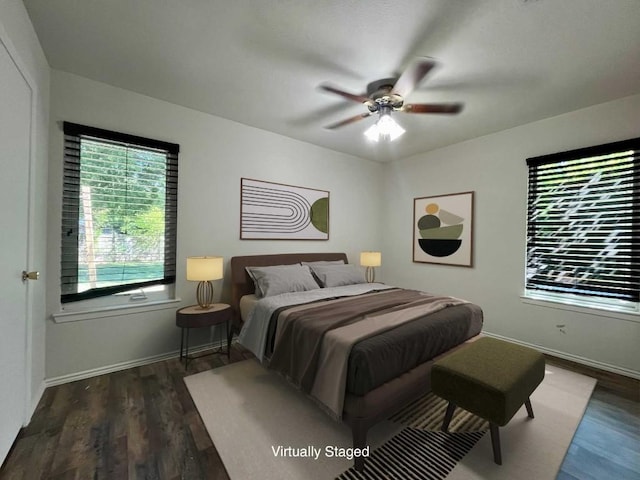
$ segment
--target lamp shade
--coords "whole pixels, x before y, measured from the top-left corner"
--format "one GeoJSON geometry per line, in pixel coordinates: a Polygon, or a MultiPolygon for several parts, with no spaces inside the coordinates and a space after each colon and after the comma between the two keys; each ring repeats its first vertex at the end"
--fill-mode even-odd
{"type": "Polygon", "coordinates": [[[223,278],[223,257],[215,256],[206,256],[202,257],[187,257],[187,261],[186,276],[188,281],[206,281],[215,280],[223,278]]]}
{"type": "Polygon", "coordinates": [[[377,267],[381,266],[381,252],[369,251],[364,251],[366,252],[361,252],[360,257],[360,265],[367,267],[377,267]]]}

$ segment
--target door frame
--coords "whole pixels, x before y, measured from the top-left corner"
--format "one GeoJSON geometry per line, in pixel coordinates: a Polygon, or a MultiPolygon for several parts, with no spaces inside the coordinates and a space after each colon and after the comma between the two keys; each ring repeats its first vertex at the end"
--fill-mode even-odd
{"type": "MultiPolygon", "coordinates": [[[[27,210],[28,214],[27,225],[27,255],[25,269],[30,272],[35,255],[36,247],[33,233],[36,226],[36,201],[35,194],[37,190],[36,167],[36,142],[35,127],[37,119],[37,107],[40,100],[35,83],[12,41],[2,21],[0,19],[0,40],[20,74],[25,81],[30,91],[30,110],[28,176],[27,210]]],[[[28,424],[37,405],[32,396],[32,361],[33,337],[32,333],[33,325],[33,307],[35,300],[34,292],[28,281],[26,287],[25,324],[24,355],[25,373],[25,386],[23,404],[22,421],[23,427],[28,424]]]]}

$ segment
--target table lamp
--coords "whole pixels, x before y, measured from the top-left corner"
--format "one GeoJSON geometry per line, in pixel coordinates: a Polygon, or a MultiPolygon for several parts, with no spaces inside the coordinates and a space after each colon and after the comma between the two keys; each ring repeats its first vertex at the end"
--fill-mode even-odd
{"type": "Polygon", "coordinates": [[[198,281],[196,296],[198,305],[203,309],[207,309],[213,304],[213,285],[211,281],[223,278],[223,257],[215,256],[203,256],[199,257],[187,257],[187,261],[186,276],[188,281],[198,281]]]}
{"type": "Polygon", "coordinates": [[[381,252],[370,251],[366,251],[360,253],[360,265],[366,267],[366,279],[369,284],[375,281],[375,272],[374,267],[378,267],[381,266],[381,252]]]}

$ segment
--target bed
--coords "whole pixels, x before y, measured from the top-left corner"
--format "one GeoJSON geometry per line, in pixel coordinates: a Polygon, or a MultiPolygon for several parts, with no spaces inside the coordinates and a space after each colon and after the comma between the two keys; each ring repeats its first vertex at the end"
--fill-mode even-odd
{"type": "MultiPolygon", "coordinates": [[[[450,297],[442,297],[380,284],[363,284],[336,286],[326,283],[327,288],[272,296],[259,301],[255,297],[256,286],[246,267],[296,266],[303,264],[348,262],[345,253],[301,253],[231,257],[232,301],[235,330],[241,332],[241,344],[247,344],[262,363],[286,376],[294,385],[312,396],[332,416],[348,424],[352,428],[353,448],[365,448],[368,430],[430,390],[430,371],[434,360],[477,338],[482,327],[482,310],[476,305],[450,297]],[[354,321],[354,312],[366,312],[366,321],[354,321]],[[308,328],[321,332],[309,337],[308,328]],[[260,324],[260,333],[256,333],[254,324],[260,324]],[[265,317],[258,320],[258,309],[265,317]],[[350,336],[350,340],[344,341],[343,335],[350,336]]],[[[326,267],[313,267],[313,273],[324,270],[351,270],[346,267],[326,267]]],[[[364,466],[364,457],[355,456],[355,467],[361,471],[364,466]]]]}

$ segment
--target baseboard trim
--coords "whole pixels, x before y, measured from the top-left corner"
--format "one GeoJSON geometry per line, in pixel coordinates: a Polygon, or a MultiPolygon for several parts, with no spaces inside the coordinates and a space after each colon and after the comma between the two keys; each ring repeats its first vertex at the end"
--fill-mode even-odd
{"type": "MultiPolygon", "coordinates": [[[[45,388],[103,375],[174,358],[179,356],[179,349],[165,354],[156,355],[88,370],[46,379],[40,385],[36,395],[32,400],[29,418],[30,419],[44,392],[45,388]]],[[[598,369],[637,379],[640,379],[640,372],[612,365],[538,345],[485,331],[482,331],[483,335],[530,347],[550,355],[598,369]]],[[[224,340],[190,348],[190,353],[199,353],[214,348],[224,347],[224,340]]]]}
{"type": "MultiPolygon", "coordinates": [[[[44,393],[44,388],[60,385],[111,373],[175,358],[179,356],[180,351],[176,350],[171,352],[142,358],[101,367],[45,379],[42,390],[44,393]]],[[[219,341],[189,348],[189,354],[196,354],[214,348],[226,347],[226,340],[219,341]]]]}
{"type": "Polygon", "coordinates": [[[547,354],[563,359],[575,362],[593,368],[606,371],[640,380],[640,372],[616,366],[575,355],[552,349],[535,344],[526,342],[508,337],[489,332],[483,331],[483,335],[500,339],[525,346],[533,348],[547,354]]]}

